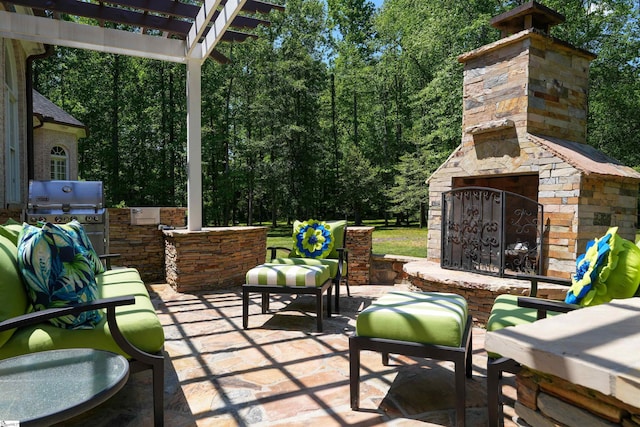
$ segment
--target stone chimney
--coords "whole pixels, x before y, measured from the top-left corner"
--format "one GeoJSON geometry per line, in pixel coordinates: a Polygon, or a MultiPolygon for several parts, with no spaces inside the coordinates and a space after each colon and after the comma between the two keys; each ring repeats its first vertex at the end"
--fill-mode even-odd
{"type": "MultiPolygon", "coordinates": [[[[501,31],[503,37],[495,42],[459,56],[459,62],[464,63],[462,137],[461,144],[429,179],[429,214],[428,259],[439,262],[442,254],[443,225],[451,227],[442,211],[442,196],[451,190],[466,187],[485,187],[518,194],[544,205],[544,235],[539,237],[541,274],[567,278],[574,272],[576,256],[583,252],[588,241],[605,233],[610,226],[617,226],[621,236],[634,241],[637,224],[637,202],[640,174],[586,144],[588,108],[589,64],[596,56],[550,36],[549,31],[552,26],[564,22],[564,16],[532,1],[492,19],[490,23],[501,31]]],[[[482,239],[472,236],[462,236],[480,247],[482,239]]],[[[470,218],[477,222],[482,218],[470,218]]]]}
{"type": "Polygon", "coordinates": [[[486,132],[505,131],[514,126],[519,136],[525,133],[555,137],[580,142],[586,142],[587,98],[588,92],[589,62],[596,57],[590,53],[550,37],[549,30],[551,26],[564,22],[563,16],[533,1],[491,19],[491,24],[502,31],[503,38],[496,42],[460,56],[459,61],[465,65],[463,128],[465,136],[469,139],[486,132]]]}

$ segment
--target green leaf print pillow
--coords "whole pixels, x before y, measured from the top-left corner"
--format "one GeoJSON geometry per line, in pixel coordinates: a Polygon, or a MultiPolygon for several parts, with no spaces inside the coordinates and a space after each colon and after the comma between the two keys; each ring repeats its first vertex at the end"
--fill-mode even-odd
{"type": "MultiPolygon", "coordinates": [[[[85,252],[63,228],[47,222],[41,229],[30,225],[25,224],[18,241],[18,264],[30,298],[36,311],[48,308],[64,307],[73,304],[94,301],[97,297],[97,287],[95,279],[94,266],[89,258],[85,257],[85,252]]],[[[51,323],[59,327],[69,329],[84,329],[93,328],[102,319],[102,313],[98,310],[92,310],[75,315],[71,315],[52,319],[51,323]]]]}

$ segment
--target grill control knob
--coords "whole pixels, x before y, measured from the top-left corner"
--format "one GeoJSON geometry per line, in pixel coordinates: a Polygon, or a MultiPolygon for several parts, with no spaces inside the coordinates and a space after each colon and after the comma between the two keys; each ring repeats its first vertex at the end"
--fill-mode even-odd
{"type": "Polygon", "coordinates": [[[38,221],[43,222],[47,222],[47,219],[44,217],[40,217],[38,220],[38,221]]]}
{"type": "Polygon", "coordinates": [[[70,219],[73,220],[77,220],[77,217],[75,216],[71,216],[70,219]]]}

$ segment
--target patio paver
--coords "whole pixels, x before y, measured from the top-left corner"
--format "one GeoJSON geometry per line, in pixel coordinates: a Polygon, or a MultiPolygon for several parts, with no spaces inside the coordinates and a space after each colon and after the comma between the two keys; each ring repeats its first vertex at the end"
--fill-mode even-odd
{"type": "MultiPolygon", "coordinates": [[[[258,295],[252,296],[250,304],[251,321],[249,330],[242,330],[242,289],[178,294],[168,285],[151,285],[153,299],[165,330],[166,344],[165,425],[173,427],[186,426],[338,426],[411,425],[450,426],[455,419],[453,363],[392,355],[391,366],[383,367],[379,353],[362,351],[361,396],[360,411],[352,411],[349,404],[348,336],[354,331],[356,314],[374,299],[395,287],[389,286],[352,286],[352,298],[342,297],[341,313],[324,320],[324,332],[316,333],[315,300],[309,296],[273,295],[271,305],[272,313],[261,315],[258,295]]],[[[132,375],[124,389],[109,401],[81,416],[62,424],[66,426],[146,426],[152,424],[151,377],[146,371],[132,375]]],[[[483,328],[473,328],[473,377],[467,380],[467,426],[485,426],[487,422],[485,381],[486,358],[483,328]]],[[[514,415],[511,407],[505,406],[505,418],[514,415]]],[[[513,397],[515,393],[512,387],[506,387],[504,392],[513,397]]],[[[516,425],[506,418],[505,426],[516,425]]]]}

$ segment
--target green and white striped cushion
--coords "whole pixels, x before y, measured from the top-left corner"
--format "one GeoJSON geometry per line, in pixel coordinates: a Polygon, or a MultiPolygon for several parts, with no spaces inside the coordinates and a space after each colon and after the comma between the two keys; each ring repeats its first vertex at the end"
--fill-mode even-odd
{"type": "Polygon", "coordinates": [[[328,266],[318,265],[313,266],[307,265],[292,265],[270,264],[264,264],[253,268],[246,273],[246,283],[254,285],[272,285],[292,287],[317,287],[321,286],[330,278],[328,266]]]}

